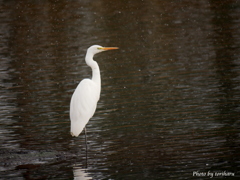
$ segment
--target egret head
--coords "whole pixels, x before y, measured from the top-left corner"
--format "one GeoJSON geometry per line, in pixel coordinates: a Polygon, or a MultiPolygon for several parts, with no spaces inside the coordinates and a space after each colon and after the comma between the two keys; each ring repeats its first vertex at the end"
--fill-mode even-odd
{"type": "Polygon", "coordinates": [[[94,45],[90,47],[89,47],[87,51],[89,53],[93,54],[93,55],[104,51],[118,49],[118,47],[103,47],[99,45],[94,45]]]}

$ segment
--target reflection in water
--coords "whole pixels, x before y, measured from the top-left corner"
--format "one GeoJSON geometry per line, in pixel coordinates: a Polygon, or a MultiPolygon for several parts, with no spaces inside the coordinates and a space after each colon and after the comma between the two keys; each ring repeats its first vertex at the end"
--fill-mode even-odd
{"type": "Polygon", "coordinates": [[[91,174],[87,173],[87,169],[82,169],[81,166],[75,165],[74,164],[73,170],[74,180],[87,180],[94,179],[89,175],[91,174]]]}
{"type": "MultiPolygon", "coordinates": [[[[23,177],[24,169],[17,169],[15,164],[25,165],[18,153],[18,149],[28,150],[24,157],[43,150],[50,150],[50,153],[43,165],[28,169],[28,177],[41,177],[43,173],[48,179],[73,179],[73,171],[76,178],[84,174],[85,178],[100,179],[163,179],[167,177],[171,179],[191,179],[194,171],[230,171],[238,175],[239,160],[240,78],[240,65],[239,61],[240,33],[239,24],[240,4],[236,1],[220,1],[210,0],[194,1],[186,0],[177,2],[171,1],[113,1],[101,0],[97,2],[83,1],[5,1],[0,12],[0,66],[0,110],[2,111],[0,119],[0,145],[6,160],[8,154],[19,157],[1,165],[0,177],[18,179],[23,177]],[[120,53],[99,54],[97,58],[101,70],[102,84],[102,92],[96,113],[87,126],[88,130],[88,166],[83,168],[79,165],[72,167],[77,162],[85,164],[86,152],[83,133],[77,138],[72,138],[69,133],[69,104],[72,93],[81,79],[88,78],[91,72],[83,60],[87,47],[94,44],[100,44],[106,46],[120,46],[120,53]],[[56,154],[61,151],[61,158],[56,154]],[[12,171],[4,171],[10,167],[12,171]]],[[[33,155],[28,163],[41,162],[43,157],[33,155]]]]}

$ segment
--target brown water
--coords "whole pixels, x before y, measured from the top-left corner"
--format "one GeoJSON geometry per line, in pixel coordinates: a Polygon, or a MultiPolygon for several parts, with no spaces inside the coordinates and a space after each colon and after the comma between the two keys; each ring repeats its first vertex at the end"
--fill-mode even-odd
{"type": "Polygon", "coordinates": [[[6,1],[2,0],[0,8],[0,130],[1,153],[0,175],[1,179],[199,179],[209,179],[212,172],[214,177],[234,179],[240,178],[240,18],[240,2],[227,0],[177,1],[162,0],[144,1],[108,1],[104,0],[94,1],[87,0],[71,1],[46,0],[6,1]],[[105,46],[119,46],[120,50],[98,54],[95,58],[100,66],[102,78],[102,92],[96,113],[87,125],[88,133],[88,158],[86,162],[85,146],[83,133],[77,138],[70,137],[69,104],[72,93],[81,79],[91,77],[91,72],[84,60],[86,49],[93,44],[105,46]]]}

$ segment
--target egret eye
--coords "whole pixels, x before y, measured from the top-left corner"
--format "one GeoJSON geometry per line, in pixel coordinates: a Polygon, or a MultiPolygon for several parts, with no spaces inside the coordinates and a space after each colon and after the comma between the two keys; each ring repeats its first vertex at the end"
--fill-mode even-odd
{"type": "Polygon", "coordinates": [[[100,50],[103,49],[99,47],[96,49],[100,50]]]}

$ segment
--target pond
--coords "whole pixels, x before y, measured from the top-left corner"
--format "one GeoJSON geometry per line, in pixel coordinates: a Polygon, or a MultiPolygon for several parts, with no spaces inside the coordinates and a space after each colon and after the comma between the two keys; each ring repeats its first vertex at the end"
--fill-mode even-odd
{"type": "Polygon", "coordinates": [[[240,27],[240,1],[222,1],[211,0],[193,1],[188,0],[178,1],[157,0],[149,1],[108,1],[104,0],[94,1],[83,0],[75,1],[41,0],[29,1],[2,1],[0,9],[0,107],[1,111],[0,122],[0,152],[1,156],[0,177],[4,179],[196,179],[208,179],[212,177],[235,179],[240,176],[240,27]],[[94,57],[101,69],[102,89],[96,112],[87,125],[88,150],[86,155],[84,132],[74,139],[70,134],[69,105],[72,94],[80,81],[85,78],[91,78],[91,70],[86,64],[84,59],[87,48],[94,44],[119,47],[120,49],[99,54],[94,57]]]}

